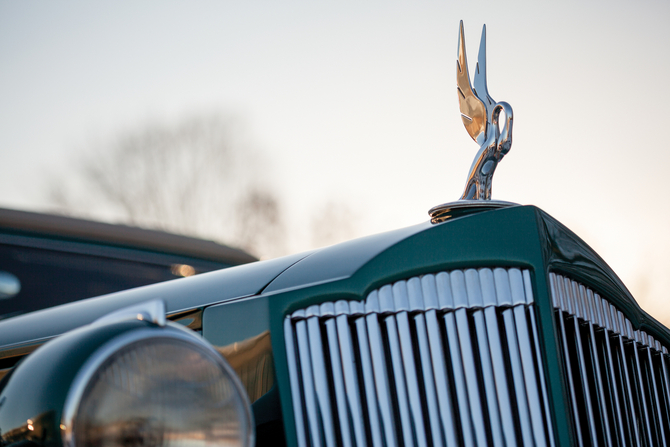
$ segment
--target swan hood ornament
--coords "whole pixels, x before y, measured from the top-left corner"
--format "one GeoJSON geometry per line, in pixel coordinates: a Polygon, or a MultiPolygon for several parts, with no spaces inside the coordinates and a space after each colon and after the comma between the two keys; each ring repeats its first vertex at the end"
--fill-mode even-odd
{"type": "Polygon", "coordinates": [[[512,139],[513,112],[510,105],[503,101],[497,102],[490,97],[487,86],[486,61],[486,25],[483,27],[473,85],[471,85],[467,61],[463,23],[461,20],[460,25],[457,64],[457,92],[462,121],[469,135],[480,147],[472,163],[463,194],[459,200],[434,207],[429,212],[433,223],[441,222],[453,216],[453,211],[467,209],[469,213],[478,210],[503,207],[514,205],[514,203],[491,200],[492,178],[498,164],[511,148],[512,139]],[[504,125],[500,130],[501,112],[504,112],[504,125]]]}

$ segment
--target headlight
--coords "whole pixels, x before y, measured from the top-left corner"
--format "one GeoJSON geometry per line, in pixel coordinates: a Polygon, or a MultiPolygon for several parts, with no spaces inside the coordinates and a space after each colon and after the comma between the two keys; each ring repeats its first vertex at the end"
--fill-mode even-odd
{"type": "Polygon", "coordinates": [[[176,326],[159,327],[148,322],[135,320],[80,329],[43,346],[19,366],[2,393],[8,401],[0,407],[0,423],[4,435],[9,428],[19,433],[16,427],[7,427],[6,420],[31,421],[34,429],[23,430],[29,435],[37,430],[35,424],[38,414],[22,415],[9,414],[12,406],[22,413],[25,406],[17,400],[22,387],[40,388],[48,395],[44,399],[53,408],[40,408],[39,415],[53,414],[53,418],[41,416],[46,425],[58,427],[64,447],[250,446],[253,442],[253,428],[249,402],[234,372],[219,354],[196,335],[176,326]],[[68,358],[61,358],[68,353],[75,363],[82,359],[78,368],[52,368],[51,377],[39,377],[34,368],[54,359],[54,351],[59,352],[60,363],[66,366],[68,358]],[[68,384],[68,389],[65,394],[49,389],[68,384]],[[15,394],[14,405],[9,401],[15,394]],[[45,353],[40,360],[40,351],[45,353]],[[87,351],[82,357],[81,350],[87,351]]]}
{"type": "Polygon", "coordinates": [[[70,447],[119,447],[185,445],[246,445],[250,433],[248,407],[232,372],[219,355],[177,333],[157,337],[149,333],[132,333],[114,340],[101,348],[80,371],[66,403],[63,421],[66,445],[70,447]]]}

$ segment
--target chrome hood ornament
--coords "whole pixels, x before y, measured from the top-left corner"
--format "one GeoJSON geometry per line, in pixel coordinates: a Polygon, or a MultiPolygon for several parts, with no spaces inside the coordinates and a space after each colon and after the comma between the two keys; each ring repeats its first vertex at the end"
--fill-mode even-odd
{"type": "Polygon", "coordinates": [[[474,89],[471,85],[468,71],[463,23],[461,20],[460,25],[458,58],[457,63],[457,90],[462,120],[468,132],[475,142],[480,143],[480,148],[473,162],[461,200],[490,200],[492,178],[498,163],[511,148],[512,138],[513,110],[507,102],[495,102],[488,93],[486,73],[486,24],[483,28],[474,78],[474,89]],[[502,130],[498,127],[501,110],[505,115],[505,122],[502,130]]]}
{"type": "Polygon", "coordinates": [[[480,147],[474,159],[460,200],[435,207],[428,211],[434,224],[448,219],[454,210],[467,209],[471,211],[509,206],[514,203],[491,200],[492,178],[498,164],[511,147],[512,139],[513,112],[511,106],[505,101],[495,102],[488,93],[486,69],[486,24],[483,28],[474,78],[474,88],[470,81],[465,45],[463,22],[461,20],[460,25],[457,64],[457,92],[462,121],[468,133],[480,147]],[[501,131],[500,126],[501,112],[504,112],[504,124],[501,131]]]}

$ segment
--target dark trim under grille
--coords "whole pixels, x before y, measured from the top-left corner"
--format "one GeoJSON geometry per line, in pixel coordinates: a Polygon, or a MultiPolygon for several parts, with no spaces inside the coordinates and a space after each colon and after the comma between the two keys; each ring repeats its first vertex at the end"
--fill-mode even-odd
{"type": "Polygon", "coordinates": [[[530,274],[526,270],[497,268],[458,270],[411,278],[372,291],[364,302],[350,301],[331,302],[296,311],[285,319],[285,336],[298,446],[454,446],[513,445],[554,446],[544,376],[541,364],[530,274]]]}
{"type": "Polygon", "coordinates": [[[577,443],[581,446],[666,446],[670,439],[670,378],[668,374],[670,365],[667,348],[644,331],[634,330],[630,321],[610,302],[582,284],[557,274],[550,273],[550,282],[561,346],[577,443]]]}

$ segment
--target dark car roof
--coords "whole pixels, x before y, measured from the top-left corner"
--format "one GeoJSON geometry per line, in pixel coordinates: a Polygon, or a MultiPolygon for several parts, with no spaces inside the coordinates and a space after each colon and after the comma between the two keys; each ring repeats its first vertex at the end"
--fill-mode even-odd
{"type": "Polygon", "coordinates": [[[255,257],[241,250],[211,241],[154,230],[145,229],[117,224],[111,224],[57,215],[7,209],[0,208],[0,232],[6,232],[26,235],[43,236],[98,244],[102,243],[122,247],[155,251],[165,253],[170,253],[236,265],[257,261],[255,257]]]}
{"type": "Polygon", "coordinates": [[[130,305],[158,298],[165,300],[168,314],[244,297],[332,281],[348,277],[378,254],[401,241],[431,227],[429,221],[415,226],[362,238],[314,251],[239,266],[186,278],[169,281],[71,303],[19,316],[0,322],[0,349],[30,341],[50,338],[89,323],[110,312],[130,305]]]}

